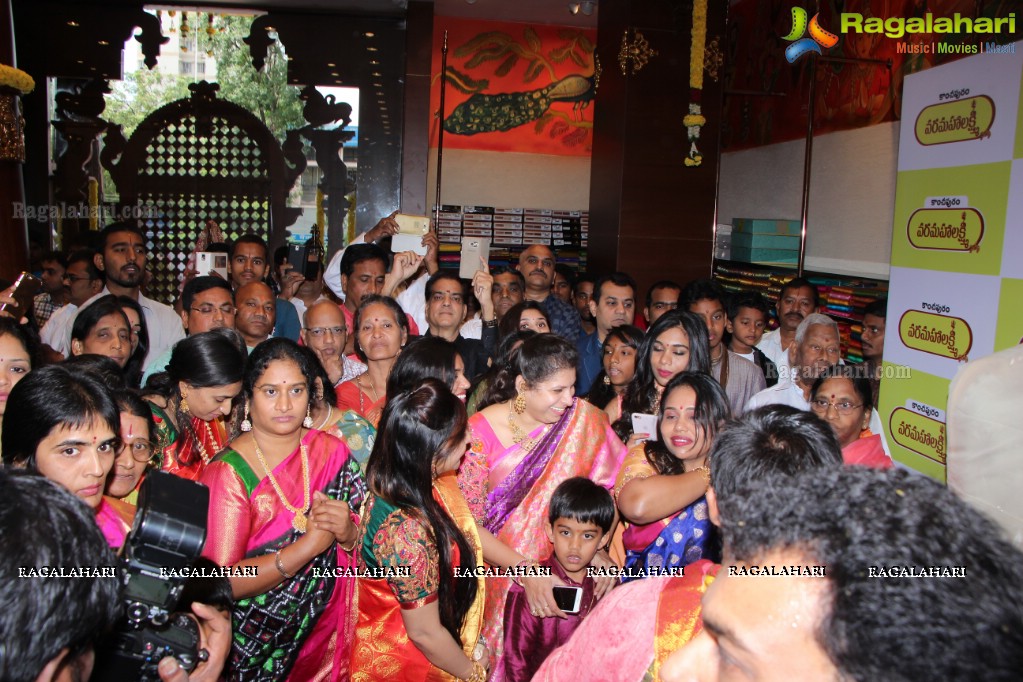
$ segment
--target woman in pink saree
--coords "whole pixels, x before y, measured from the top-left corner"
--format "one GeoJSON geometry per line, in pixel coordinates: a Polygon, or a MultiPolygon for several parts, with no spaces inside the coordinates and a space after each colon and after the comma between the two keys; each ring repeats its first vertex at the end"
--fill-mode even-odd
{"type": "Polygon", "coordinates": [[[230,578],[235,599],[233,648],[228,676],[230,680],[293,680],[300,682],[347,679],[352,631],[349,617],[355,586],[355,577],[339,577],[337,573],[353,567],[359,510],[367,492],[360,470],[345,444],[333,436],[311,428],[310,389],[313,379],[312,358],[290,340],[278,338],[262,342],[250,356],[243,384],[248,404],[244,433],[206,467],[200,481],[210,487],[209,531],[203,554],[219,564],[255,572],[230,578]]]}
{"type": "MultiPolygon", "coordinates": [[[[608,489],[612,488],[627,449],[612,431],[604,411],[574,397],[575,370],[578,357],[575,347],[560,337],[552,334],[535,336],[510,355],[480,402],[480,410],[468,420],[472,445],[459,471],[459,484],[477,521],[504,543],[534,563],[547,559],[551,550],[543,529],[552,492],[562,481],[575,476],[587,477],[608,489]]],[[[493,681],[502,679],[500,660],[505,602],[511,583],[511,578],[488,579],[484,619],[484,636],[493,649],[493,681]]],[[[540,599],[529,605],[538,616],[555,617],[562,614],[552,600],[540,599]]],[[[602,549],[595,561],[607,566],[610,561],[602,549]]]]}

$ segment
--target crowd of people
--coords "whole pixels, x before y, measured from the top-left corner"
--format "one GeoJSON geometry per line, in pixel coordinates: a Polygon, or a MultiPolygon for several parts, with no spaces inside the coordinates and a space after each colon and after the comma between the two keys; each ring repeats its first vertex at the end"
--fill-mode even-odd
{"type": "Polygon", "coordinates": [[[229,255],[228,278],[188,272],[173,306],[146,298],[147,238],[133,223],[114,223],[97,234],[96,250],[45,254],[40,265],[44,288],[30,309],[0,311],[0,539],[0,680],[86,679],[121,614],[121,582],[114,576],[54,582],[16,578],[26,566],[111,566],[132,532],[142,482],[156,470],[201,483],[210,491],[203,560],[222,568],[219,599],[198,597],[179,606],[198,622],[202,656],[189,673],[170,657],[158,669],[165,680],[482,680],[891,679],[1016,679],[1023,666],[1023,558],[990,521],[936,483],[893,466],[876,411],[885,329],[885,303],[872,304],[864,320],[862,365],[844,361],[836,322],[821,313],[817,288],[800,277],[785,283],[773,307],[753,291],[729,295],[716,281],[656,282],[642,298],[628,273],[576,274],[545,245],[528,245],[509,269],[481,266],[470,281],[439,267],[436,235],[424,236],[425,256],[383,248],[398,226],[389,216],[314,272],[297,273],[256,234],[222,245],[229,255]],[[966,621],[977,635],[967,638],[950,623],[966,621]]]}

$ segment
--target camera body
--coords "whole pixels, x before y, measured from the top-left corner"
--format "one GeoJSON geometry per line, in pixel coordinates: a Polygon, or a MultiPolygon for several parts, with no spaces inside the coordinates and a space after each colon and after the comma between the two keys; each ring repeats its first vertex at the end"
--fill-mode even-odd
{"type": "Polygon", "coordinates": [[[187,579],[188,569],[200,554],[206,539],[209,490],[204,486],[161,471],[150,471],[140,490],[138,511],[122,552],[119,566],[125,606],[125,621],[102,651],[95,680],[159,680],[157,669],[159,661],[166,656],[176,657],[186,671],[192,671],[200,660],[198,624],[188,614],[175,612],[187,579]]]}

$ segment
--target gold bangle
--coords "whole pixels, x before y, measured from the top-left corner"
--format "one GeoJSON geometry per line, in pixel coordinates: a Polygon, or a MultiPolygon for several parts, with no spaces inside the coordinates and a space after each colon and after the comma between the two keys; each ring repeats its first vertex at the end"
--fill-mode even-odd
{"type": "Polygon", "coordinates": [[[349,553],[354,551],[358,544],[358,533],[353,540],[350,547],[345,547],[343,543],[338,543],[339,547],[344,551],[349,553]]]}
{"type": "Polygon", "coordinates": [[[290,574],[284,569],[281,557],[282,548],[275,553],[275,566],[279,573],[286,579],[290,579],[294,577],[294,574],[290,574]]]}

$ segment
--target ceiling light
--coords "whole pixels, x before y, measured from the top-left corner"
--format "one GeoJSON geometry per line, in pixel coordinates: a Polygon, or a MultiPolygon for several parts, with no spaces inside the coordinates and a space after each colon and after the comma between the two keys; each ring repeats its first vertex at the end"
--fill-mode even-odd
{"type": "Polygon", "coordinates": [[[374,77],[381,77],[382,75],[381,73],[377,72],[373,72],[371,75],[374,77]]]}
{"type": "Polygon", "coordinates": [[[375,33],[373,32],[365,32],[363,35],[368,38],[371,38],[375,36],[375,33]]]}
{"type": "Polygon", "coordinates": [[[336,67],[336,63],[327,63],[326,66],[330,68],[334,68],[336,67]]]}
{"type": "Polygon", "coordinates": [[[98,45],[103,46],[108,46],[110,43],[108,41],[104,40],[99,40],[98,43],[98,45]]]}
{"type": "Polygon", "coordinates": [[[370,46],[366,48],[368,50],[366,51],[375,52],[379,50],[376,47],[370,46]]]}
{"type": "Polygon", "coordinates": [[[79,27],[79,23],[77,21],[71,20],[67,22],[67,25],[71,27],[79,27]]]}

